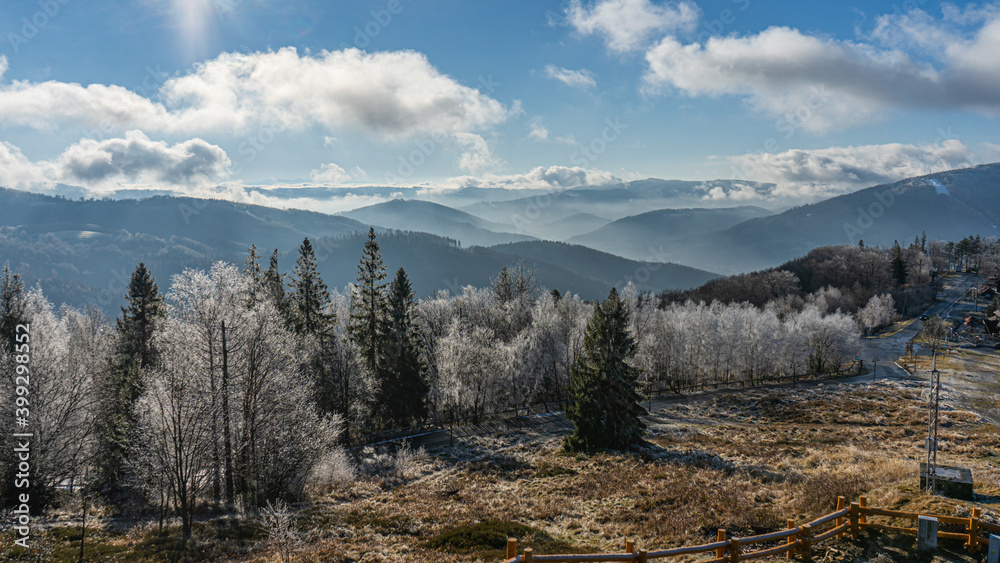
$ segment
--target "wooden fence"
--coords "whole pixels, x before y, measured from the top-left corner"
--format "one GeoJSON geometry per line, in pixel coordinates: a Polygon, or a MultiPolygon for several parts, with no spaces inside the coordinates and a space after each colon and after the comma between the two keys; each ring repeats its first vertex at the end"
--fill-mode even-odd
{"type": "MultiPolygon", "coordinates": [[[[504,563],[528,563],[537,562],[562,563],[632,561],[645,563],[650,560],[683,555],[706,554],[711,558],[703,563],[732,563],[782,555],[789,559],[798,558],[804,561],[812,561],[815,545],[848,535],[855,540],[862,530],[871,529],[917,535],[917,528],[904,527],[869,521],[869,517],[883,517],[892,519],[917,521],[921,514],[903,512],[867,507],[866,497],[861,496],[858,501],[845,508],[845,497],[838,497],[837,510],[798,527],[791,519],[786,522],[786,529],[766,534],[743,538],[727,538],[726,530],[719,529],[717,542],[700,545],[652,551],[635,548],[634,542],[627,540],[624,553],[575,555],[534,555],[532,548],[526,548],[521,555],[517,555],[517,539],[509,538],[504,563]]],[[[938,531],[938,538],[962,541],[971,554],[978,552],[981,546],[988,546],[988,534],[1000,532],[1000,525],[982,521],[980,508],[973,508],[971,517],[965,518],[948,516],[926,515],[937,519],[939,523],[950,525],[952,529],[960,528],[965,531],[938,531]]]]}

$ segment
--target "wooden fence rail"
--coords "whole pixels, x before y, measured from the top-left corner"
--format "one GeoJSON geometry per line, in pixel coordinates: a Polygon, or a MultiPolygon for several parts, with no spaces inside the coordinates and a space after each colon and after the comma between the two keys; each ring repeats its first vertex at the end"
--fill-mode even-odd
{"type": "Polygon", "coordinates": [[[1000,525],[982,521],[980,508],[973,508],[969,518],[949,516],[926,515],[868,507],[866,497],[861,496],[858,501],[845,508],[845,497],[838,497],[837,510],[800,526],[788,519],[786,529],[745,538],[727,538],[727,530],[719,529],[716,542],[706,544],[651,551],[636,548],[633,541],[627,539],[624,553],[573,555],[534,555],[532,548],[526,548],[521,555],[517,555],[517,539],[508,538],[505,563],[525,563],[540,562],[559,563],[627,561],[644,563],[650,560],[690,554],[710,554],[715,557],[702,563],[735,563],[785,554],[788,559],[798,558],[804,561],[812,561],[814,547],[819,543],[849,535],[855,540],[864,529],[870,529],[915,535],[918,529],[870,521],[870,517],[876,517],[917,521],[921,515],[936,518],[940,523],[965,527],[965,532],[938,531],[938,538],[963,541],[970,553],[977,553],[982,546],[988,545],[988,534],[1000,532],[1000,525]]]}

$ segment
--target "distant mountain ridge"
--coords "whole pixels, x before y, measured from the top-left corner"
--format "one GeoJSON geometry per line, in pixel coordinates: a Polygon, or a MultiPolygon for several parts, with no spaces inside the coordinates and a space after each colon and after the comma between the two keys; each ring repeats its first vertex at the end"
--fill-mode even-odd
{"type": "Polygon", "coordinates": [[[716,208],[661,209],[619,219],[588,233],[572,237],[567,242],[583,245],[637,260],[656,260],[661,247],[669,246],[678,240],[724,229],[738,224],[749,219],[773,215],[769,210],[752,206],[716,208]]]}
{"type": "MultiPolygon", "coordinates": [[[[114,316],[136,263],[145,261],[164,291],[169,287],[171,277],[187,268],[207,268],[218,259],[242,266],[251,243],[257,246],[265,263],[272,249],[279,249],[279,270],[287,272],[293,268],[302,239],[308,236],[316,249],[320,273],[330,288],[343,288],[354,281],[368,225],[350,218],[296,210],[283,210],[226,201],[159,196],[140,200],[72,200],[0,188],[0,261],[8,261],[15,272],[22,273],[30,286],[40,282],[48,297],[58,304],[95,305],[114,316]]],[[[439,290],[460,291],[464,285],[486,286],[502,267],[522,261],[537,269],[537,281],[544,286],[577,293],[589,300],[606,296],[612,284],[632,276],[643,264],[588,249],[586,260],[566,261],[563,248],[539,247],[523,254],[512,248],[463,247],[454,239],[424,233],[376,228],[387,269],[406,267],[418,297],[432,295],[439,290]],[[600,276],[586,268],[591,264],[603,264],[600,276]]],[[[651,280],[657,284],[681,288],[714,274],[677,269],[680,281],[669,279],[669,267],[651,280]]],[[[465,218],[464,213],[420,201],[418,206],[403,204],[406,209],[434,209],[440,217],[465,218]]],[[[662,290],[647,279],[639,279],[641,289],[662,290]]],[[[474,223],[486,226],[490,223],[473,218],[474,223]]]]}
{"type": "Polygon", "coordinates": [[[519,241],[534,240],[534,237],[506,232],[508,230],[514,230],[512,226],[495,223],[465,212],[436,203],[417,200],[393,199],[389,201],[337,214],[366,224],[379,227],[430,233],[459,240],[466,246],[478,245],[485,246],[519,241]]]}
{"type": "Polygon", "coordinates": [[[894,240],[909,241],[924,232],[933,240],[959,240],[971,234],[996,237],[1000,232],[1000,162],[930,174],[865,189],[812,204],[794,208],[773,216],[751,219],[720,231],[679,241],[670,248],[664,259],[725,273],[745,272],[776,266],[820,246],[857,243],[862,240],[868,245],[890,245],[894,240]]]}

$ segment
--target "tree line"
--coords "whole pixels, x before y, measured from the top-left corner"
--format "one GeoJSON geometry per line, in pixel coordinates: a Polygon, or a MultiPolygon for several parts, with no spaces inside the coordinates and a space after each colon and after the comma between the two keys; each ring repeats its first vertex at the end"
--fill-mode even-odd
{"type": "MultiPolygon", "coordinates": [[[[835,370],[855,357],[859,333],[889,322],[895,314],[891,294],[874,292],[861,307],[848,311],[849,292],[830,285],[803,296],[789,294],[794,272],[769,273],[771,284],[728,299],[667,300],[626,287],[595,303],[537,286],[533,271],[522,263],[501,269],[488,288],[465,287],[455,296],[445,291],[417,301],[403,267],[389,280],[374,230],[370,230],[358,267],[358,280],[343,291],[328,288],[320,277],[310,240],[304,240],[291,273],[281,273],[276,250],[266,262],[252,246],[242,267],[220,262],[205,270],[190,269],[174,277],[164,292],[143,263],[134,270],[120,316],[110,324],[97,309],[55,308],[38,289],[26,289],[18,276],[5,269],[0,285],[0,360],[5,377],[12,373],[12,325],[28,320],[33,326],[32,397],[38,411],[36,498],[56,503],[61,488],[79,486],[121,511],[180,515],[187,537],[198,505],[260,507],[274,499],[301,499],[319,467],[354,439],[370,433],[448,417],[481,417],[511,408],[570,401],[566,411],[579,430],[566,444],[577,449],[597,449],[639,436],[640,394],[646,389],[678,389],[691,384],[755,382],[774,377],[835,370]],[[592,433],[595,415],[606,434],[592,433]]],[[[0,390],[4,441],[11,439],[10,384],[0,390]]],[[[9,475],[4,475],[4,502],[12,502],[9,475]]],[[[847,263],[851,269],[864,268],[860,261],[847,263]]],[[[2,472],[14,467],[4,458],[2,472]]],[[[6,443],[0,456],[11,456],[6,443]]]]}

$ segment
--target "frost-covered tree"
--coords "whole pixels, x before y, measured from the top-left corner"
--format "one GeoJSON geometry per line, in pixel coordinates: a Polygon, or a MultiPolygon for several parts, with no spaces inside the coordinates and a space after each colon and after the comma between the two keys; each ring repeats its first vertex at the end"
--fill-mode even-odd
{"type": "Polygon", "coordinates": [[[187,334],[190,341],[185,350],[172,349],[172,354],[185,353],[185,368],[191,371],[203,393],[202,400],[207,403],[209,461],[205,464],[213,499],[220,499],[222,483],[232,479],[235,492],[247,506],[260,506],[269,499],[298,496],[313,462],[332,445],[338,426],[332,417],[319,415],[312,388],[300,382],[299,346],[295,335],[285,327],[274,303],[267,295],[248,308],[245,298],[251,279],[232,265],[217,262],[210,271],[188,270],[175,278],[169,294],[170,316],[175,331],[187,334]],[[230,445],[223,438],[228,431],[234,437],[230,445]],[[225,347],[222,338],[223,324],[226,328],[225,347]]]}
{"type": "Polygon", "coordinates": [[[537,290],[535,279],[536,275],[534,270],[525,266],[522,261],[511,267],[503,267],[497,276],[492,280],[491,289],[493,299],[490,324],[486,325],[494,331],[498,337],[507,342],[515,337],[530,324],[533,304],[533,297],[537,290]]]}
{"type": "MultiPolygon", "coordinates": [[[[29,492],[34,510],[43,510],[54,500],[58,485],[79,485],[93,454],[96,393],[94,374],[103,369],[110,346],[109,329],[96,309],[83,313],[66,307],[57,312],[38,288],[25,294],[23,314],[29,329],[13,353],[0,352],[3,383],[0,393],[0,429],[4,448],[0,453],[0,466],[10,480],[4,482],[5,489],[14,483],[13,470],[18,466],[10,434],[17,432],[31,432],[31,475],[29,492]],[[27,408],[28,427],[14,426],[17,407],[27,408]],[[25,388],[27,403],[20,405],[15,401],[15,388],[19,386],[25,388]],[[27,366],[25,370],[14,369],[19,365],[27,366]]],[[[9,494],[26,490],[5,490],[9,494]]]]}
{"type": "Polygon", "coordinates": [[[168,319],[158,341],[163,353],[162,361],[156,367],[145,372],[145,393],[140,401],[138,411],[140,416],[144,447],[149,459],[149,475],[163,475],[175,512],[181,519],[182,541],[187,542],[192,538],[195,508],[199,497],[206,492],[212,480],[214,421],[217,417],[215,402],[204,399],[212,393],[197,358],[192,357],[190,343],[199,336],[195,327],[181,320],[168,319]]]}
{"type": "Polygon", "coordinates": [[[564,441],[567,448],[574,451],[595,451],[603,449],[625,449],[641,441],[645,426],[640,417],[647,413],[640,403],[641,398],[636,390],[637,370],[632,364],[636,346],[629,329],[630,319],[625,306],[614,287],[605,302],[595,305],[593,315],[587,327],[583,355],[579,357],[571,372],[570,399],[566,414],[575,427],[575,432],[564,441]]]}
{"type": "Polygon", "coordinates": [[[806,368],[812,373],[821,373],[839,370],[848,358],[854,358],[859,347],[859,333],[855,321],[849,316],[839,313],[823,316],[818,309],[812,306],[807,306],[794,320],[795,328],[804,335],[804,345],[807,355],[806,368]]]}
{"type": "Polygon", "coordinates": [[[891,323],[896,314],[894,301],[891,295],[887,294],[873,296],[863,308],[858,311],[857,315],[858,323],[864,330],[866,334],[871,334],[877,329],[887,325],[891,323]]]}
{"type": "Polygon", "coordinates": [[[452,323],[447,335],[439,342],[437,362],[439,378],[437,383],[441,395],[439,408],[447,413],[471,416],[478,420],[487,413],[500,411],[508,407],[509,373],[512,363],[509,351],[490,329],[483,327],[472,327],[456,317],[452,323]]]}

